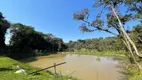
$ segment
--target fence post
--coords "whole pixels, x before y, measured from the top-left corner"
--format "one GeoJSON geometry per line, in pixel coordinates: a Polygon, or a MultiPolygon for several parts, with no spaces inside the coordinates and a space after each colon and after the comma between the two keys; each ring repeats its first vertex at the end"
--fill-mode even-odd
{"type": "Polygon", "coordinates": [[[56,63],[54,63],[54,69],[56,75],[56,63]]]}

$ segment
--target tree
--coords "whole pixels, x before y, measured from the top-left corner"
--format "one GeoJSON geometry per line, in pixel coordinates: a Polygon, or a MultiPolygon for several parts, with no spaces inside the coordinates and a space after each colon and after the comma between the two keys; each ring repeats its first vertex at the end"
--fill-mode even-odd
{"type": "Polygon", "coordinates": [[[142,42],[142,25],[136,25],[135,27],[134,25],[133,31],[135,34],[135,35],[139,41],[140,42],[142,42]]]}
{"type": "Polygon", "coordinates": [[[89,16],[89,11],[88,9],[84,9],[80,12],[75,13],[74,15],[74,19],[76,20],[80,20],[84,22],[80,27],[82,32],[92,32],[96,30],[98,30],[106,32],[112,34],[116,36],[119,36],[120,38],[123,42],[129,51],[131,56],[132,57],[134,61],[137,65],[140,70],[142,70],[142,68],[138,62],[137,62],[136,58],[137,57],[142,57],[142,56],[139,52],[135,44],[127,33],[127,31],[125,29],[126,25],[124,25],[128,22],[133,19],[141,21],[142,17],[141,17],[142,12],[141,7],[142,5],[142,1],[140,0],[135,0],[131,1],[129,0],[97,0],[93,6],[95,8],[102,8],[101,10],[96,17],[96,19],[92,22],[91,22],[88,20],[89,16]],[[121,5],[124,6],[125,4],[125,9],[126,9],[130,12],[128,12],[124,14],[120,13],[122,12],[122,9],[119,9],[121,5]],[[106,16],[107,21],[103,20],[102,21],[102,16],[103,18],[105,14],[106,16]],[[116,33],[110,29],[112,28],[114,29],[118,32],[116,33]],[[93,28],[93,30],[91,27],[91,30],[88,26],[94,27],[93,28]],[[131,12],[135,11],[134,12],[134,13],[131,12]],[[104,25],[107,24],[107,26],[104,25]],[[134,56],[136,55],[136,57],[134,56]]]}
{"type": "Polygon", "coordinates": [[[5,46],[5,35],[7,30],[10,26],[10,24],[3,16],[1,12],[0,13],[0,50],[4,48],[5,46]]]}
{"type": "Polygon", "coordinates": [[[22,23],[14,23],[16,24],[12,24],[11,30],[12,36],[10,41],[10,45],[20,49],[19,51],[21,52],[26,51],[25,48],[29,51],[32,51],[37,49],[38,50],[46,50],[47,48],[47,44],[48,46],[49,42],[48,43],[45,37],[45,34],[41,33],[43,32],[39,32],[35,31],[33,27],[21,24],[22,23]]]}
{"type": "Polygon", "coordinates": [[[130,34],[130,35],[135,43],[138,49],[141,50],[142,46],[142,25],[137,25],[135,26],[134,26],[130,34]]]}
{"type": "Polygon", "coordinates": [[[60,38],[55,37],[51,34],[45,34],[41,32],[35,31],[33,27],[21,24],[22,23],[14,23],[16,24],[12,24],[11,31],[12,36],[10,40],[10,46],[13,46],[15,50],[16,49],[17,49],[19,50],[15,52],[32,52],[36,50],[41,51],[46,51],[50,52],[63,51],[66,47],[62,39],[60,38]]]}
{"type": "Polygon", "coordinates": [[[70,49],[75,50],[81,50],[82,49],[88,51],[100,51],[98,52],[105,51],[109,51],[107,50],[116,51],[123,51],[121,50],[125,51],[123,50],[127,51],[126,50],[123,46],[125,45],[122,45],[120,39],[117,37],[108,37],[104,38],[100,37],[101,38],[95,38],[82,40],[80,39],[76,41],[69,41],[67,44],[69,49],[72,50],[70,49]]]}

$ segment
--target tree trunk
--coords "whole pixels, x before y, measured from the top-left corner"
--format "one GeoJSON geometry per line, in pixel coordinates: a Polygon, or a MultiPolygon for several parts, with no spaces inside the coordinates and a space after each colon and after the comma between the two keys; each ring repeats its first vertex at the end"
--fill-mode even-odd
{"type": "Polygon", "coordinates": [[[127,38],[125,37],[124,35],[124,39],[122,39],[123,42],[127,48],[130,52],[131,55],[133,59],[135,64],[136,64],[140,71],[142,71],[142,67],[141,66],[137,61],[132,50],[130,43],[126,40],[123,40],[127,38]]]}
{"type": "Polygon", "coordinates": [[[122,23],[120,19],[117,14],[117,13],[114,8],[115,7],[111,6],[113,12],[119,23],[121,32],[123,34],[119,34],[122,35],[123,41],[126,46],[130,52],[133,59],[136,64],[141,71],[142,69],[142,68],[140,64],[136,61],[134,54],[135,54],[139,57],[142,57],[142,55],[140,55],[137,48],[135,44],[131,39],[126,32],[122,23]],[[135,52],[133,52],[134,49],[135,52]]]}
{"type": "Polygon", "coordinates": [[[122,32],[126,37],[127,39],[130,43],[135,51],[136,55],[140,57],[142,57],[142,55],[140,55],[137,48],[135,44],[128,35],[125,30],[122,23],[117,14],[113,7],[112,8],[112,9],[116,17],[119,22],[120,28],[122,32]]]}

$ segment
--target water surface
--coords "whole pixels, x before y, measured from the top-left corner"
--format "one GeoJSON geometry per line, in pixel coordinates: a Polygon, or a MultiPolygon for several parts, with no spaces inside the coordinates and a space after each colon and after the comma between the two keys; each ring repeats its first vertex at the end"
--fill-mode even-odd
{"type": "MultiPolygon", "coordinates": [[[[62,74],[63,75],[67,75],[75,77],[82,80],[119,80],[124,76],[119,72],[121,69],[120,65],[116,59],[112,58],[99,57],[90,55],[84,55],[70,54],[64,55],[66,54],[54,54],[56,55],[53,55],[38,57],[37,60],[30,62],[29,63],[31,66],[39,68],[43,68],[53,65],[55,63],[67,62],[67,63],[57,67],[57,72],[62,74]]],[[[54,72],[54,70],[53,69],[49,69],[49,70],[54,72]]]]}

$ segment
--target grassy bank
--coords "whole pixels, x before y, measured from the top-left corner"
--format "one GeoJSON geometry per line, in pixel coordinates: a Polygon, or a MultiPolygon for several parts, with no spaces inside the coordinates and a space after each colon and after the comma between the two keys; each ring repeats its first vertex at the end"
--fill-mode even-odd
{"type": "Polygon", "coordinates": [[[73,52],[62,52],[65,54],[73,54],[86,55],[93,55],[102,56],[115,57],[127,57],[125,55],[126,53],[122,51],[107,51],[97,52],[83,51],[75,51],[73,52]]]}
{"type": "Polygon", "coordinates": [[[32,72],[38,70],[37,68],[33,68],[29,66],[26,64],[24,64],[20,62],[7,57],[0,57],[0,80],[78,80],[76,79],[71,77],[65,76],[64,76],[57,74],[56,75],[50,72],[42,71],[34,75],[28,75],[24,73],[14,73],[19,69],[15,66],[19,65],[18,66],[26,71],[26,73],[32,72]]]}
{"type": "Polygon", "coordinates": [[[124,80],[142,80],[142,72],[140,71],[139,70],[135,64],[132,64],[126,61],[128,60],[126,58],[125,61],[123,60],[125,64],[124,69],[120,72],[126,76],[124,80]]]}
{"type": "Polygon", "coordinates": [[[127,76],[126,80],[142,80],[142,72],[140,72],[135,68],[137,67],[133,67],[126,69],[126,76],[127,76]]]}

